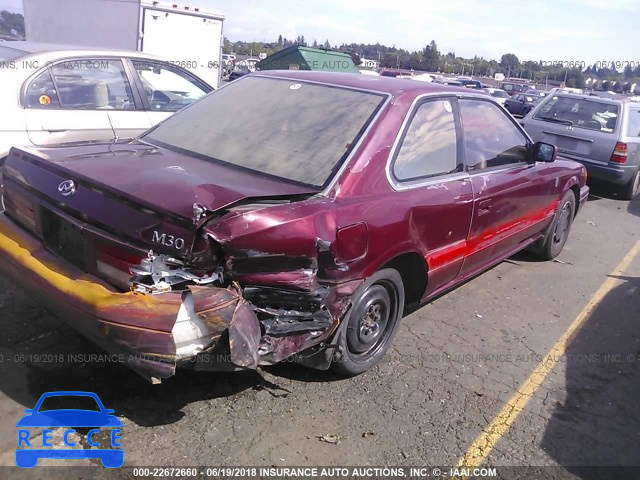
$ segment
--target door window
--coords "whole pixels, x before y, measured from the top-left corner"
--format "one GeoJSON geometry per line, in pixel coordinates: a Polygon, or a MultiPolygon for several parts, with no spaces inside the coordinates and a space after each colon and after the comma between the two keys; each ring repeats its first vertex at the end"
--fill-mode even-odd
{"type": "Polygon", "coordinates": [[[93,110],[127,110],[135,108],[130,86],[125,73],[121,60],[93,59],[71,59],[54,65],[51,69],[60,100],[63,109],[93,110]]]}
{"type": "Polygon", "coordinates": [[[178,68],[157,62],[134,60],[133,65],[139,76],[152,111],[167,111],[174,112],[192,103],[206,94],[209,90],[205,85],[198,81],[194,77],[178,68]]]}
{"type": "Polygon", "coordinates": [[[471,99],[463,99],[459,101],[464,133],[465,156],[468,169],[473,171],[519,163],[526,161],[528,153],[528,140],[518,129],[509,118],[507,113],[492,103],[486,101],[471,99]]]}
{"type": "Polygon", "coordinates": [[[393,174],[399,180],[403,181],[462,171],[462,164],[458,162],[457,147],[457,139],[452,104],[450,100],[443,99],[426,102],[419,106],[411,119],[410,124],[402,139],[401,144],[393,164],[393,174]]]}

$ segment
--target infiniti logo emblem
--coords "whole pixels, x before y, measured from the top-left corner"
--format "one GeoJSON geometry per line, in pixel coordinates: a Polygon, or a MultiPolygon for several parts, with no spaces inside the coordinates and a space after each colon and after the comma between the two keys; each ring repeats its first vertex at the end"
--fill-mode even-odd
{"type": "Polygon", "coordinates": [[[64,196],[70,196],[74,194],[76,190],[76,188],[75,183],[71,180],[66,180],[61,183],[60,183],[58,187],[58,191],[64,196]]]}

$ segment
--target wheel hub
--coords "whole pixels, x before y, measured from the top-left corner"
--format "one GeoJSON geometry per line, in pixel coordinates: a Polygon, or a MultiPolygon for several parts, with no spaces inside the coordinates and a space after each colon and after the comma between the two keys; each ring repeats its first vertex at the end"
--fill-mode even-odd
{"type": "Polygon", "coordinates": [[[366,356],[376,350],[383,339],[387,330],[392,309],[392,302],[386,289],[380,285],[374,285],[363,295],[358,303],[354,306],[350,316],[349,325],[347,332],[347,340],[349,349],[357,355],[366,356]]]}

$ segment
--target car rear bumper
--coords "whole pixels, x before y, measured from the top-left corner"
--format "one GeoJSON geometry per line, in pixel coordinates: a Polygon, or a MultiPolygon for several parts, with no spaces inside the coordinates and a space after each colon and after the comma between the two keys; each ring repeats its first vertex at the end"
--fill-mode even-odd
{"type": "Polygon", "coordinates": [[[123,361],[136,371],[152,381],[173,376],[177,364],[216,348],[219,340],[224,336],[229,355],[224,358],[237,367],[255,368],[259,361],[257,345],[260,340],[260,326],[256,316],[238,288],[192,287],[181,292],[172,292],[156,295],[117,291],[107,283],[72,266],[47,251],[38,240],[7,218],[4,214],[0,214],[0,264],[3,271],[66,322],[110,353],[120,355],[123,361]]]}
{"type": "Polygon", "coordinates": [[[589,178],[595,180],[620,185],[626,185],[632,178],[638,170],[638,165],[602,165],[588,162],[581,162],[587,169],[589,178]]]}

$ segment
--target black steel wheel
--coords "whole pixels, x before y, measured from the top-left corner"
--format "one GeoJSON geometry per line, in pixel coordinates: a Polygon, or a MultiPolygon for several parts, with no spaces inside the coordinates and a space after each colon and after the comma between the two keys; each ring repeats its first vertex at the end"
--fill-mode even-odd
{"type": "Polygon", "coordinates": [[[339,331],[337,343],[339,348],[331,367],[336,373],[347,376],[357,375],[373,367],[384,355],[393,341],[404,309],[404,289],[401,277],[395,269],[384,269],[377,272],[366,280],[353,295],[351,300],[352,306],[343,321],[339,331]]]}
{"type": "Polygon", "coordinates": [[[555,217],[545,240],[540,250],[539,254],[543,259],[550,260],[556,257],[562,250],[568,238],[572,223],[575,216],[576,202],[575,197],[572,191],[568,191],[563,197],[558,206],[555,217]]]}

